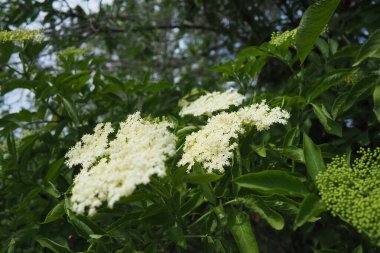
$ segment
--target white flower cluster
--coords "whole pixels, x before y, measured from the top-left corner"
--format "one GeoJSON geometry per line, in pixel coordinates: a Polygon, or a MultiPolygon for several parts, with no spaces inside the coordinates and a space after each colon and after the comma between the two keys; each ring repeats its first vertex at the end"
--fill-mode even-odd
{"type": "Polygon", "coordinates": [[[231,88],[223,92],[218,92],[218,91],[210,93],[200,97],[196,100],[192,102],[186,102],[182,105],[182,109],[179,114],[183,117],[183,116],[188,115],[201,116],[199,115],[207,114],[211,115],[211,113],[220,110],[224,110],[228,109],[231,105],[237,106],[241,105],[245,97],[237,92],[237,91],[231,88]]]}
{"type": "Polygon", "coordinates": [[[193,133],[186,137],[184,148],[184,153],[178,164],[180,166],[188,165],[188,172],[196,162],[201,163],[209,173],[215,171],[224,172],[224,167],[230,165],[230,161],[233,155],[233,151],[238,145],[237,141],[240,134],[245,134],[245,127],[255,126],[258,131],[266,130],[274,123],[286,124],[287,120],[290,116],[288,112],[282,110],[278,107],[272,109],[263,101],[262,103],[244,107],[235,112],[228,113],[224,112],[210,118],[207,124],[202,130],[193,133]]]}
{"type": "Polygon", "coordinates": [[[76,164],[80,164],[84,167],[75,178],[72,193],[71,201],[73,210],[78,213],[84,213],[87,209],[90,215],[96,212],[96,208],[106,201],[110,209],[121,197],[130,195],[135,189],[137,185],[149,183],[151,175],[155,174],[162,177],[166,174],[165,162],[168,156],[173,156],[175,153],[176,136],[167,129],[173,125],[165,121],[159,122],[154,122],[146,120],[141,117],[139,112],[129,116],[125,122],[122,122],[114,140],[108,142],[107,137],[113,130],[109,123],[104,124],[100,124],[96,127],[94,135],[87,135],[83,136],[82,140],[69,151],[66,156],[69,160],[65,163],[70,167],[76,164]]]}
{"type": "Polygon", "coordinates": [[[108,145],[108,135],[114,131],[110,123],[101,123],[96,126],[92,135],[88,134],[83,136],[80,142],[77,142],[75,146],[71,148],[65,156],[67,159],[65,163],[68,167],[72,167],[80,164],[85,169],[87,169],[96,161],[97,157],[101,157],[107,153],[106,149],[108,145]]]}

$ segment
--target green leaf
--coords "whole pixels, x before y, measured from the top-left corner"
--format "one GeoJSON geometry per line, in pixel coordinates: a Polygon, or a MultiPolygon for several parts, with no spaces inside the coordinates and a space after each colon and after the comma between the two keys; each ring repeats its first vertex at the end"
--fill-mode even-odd
{"type": "Polygon", "coordinates": [[[176,135],[181,138],[182,137],[184,137],[197,130],[199,130],[199,127],[197,126],[187,126],[183,128],[181,128],[181,129],[177,131],[176,135]]]}
{"type": "Polygon", "coordinates": [[[380,122],[380,85],[378,82],[374,90],[373,95],[374,106],[373,110],[379,122],[380,122]]]}
{"type": "Polygon", "coordinates": [[[0,65],[6,65],[9,60],[11,56],[14,51],[13,52],[14,46],[15,45],[11,42],[0,42],[0,65]]]}
{"type": "Polygon", "coordinates": [[[54,207],[53,207],[47,215],[43,223],[49,223],[56,220],[60,218],[65,214],[65,210],[64,201],[62,200],[54,207]]]}
{"type": "Polygon", "coordinates": [[[76,108],[75,107],[72,102],[67,99],[61,95],[59,95],[63,103],[65,108],[71,119],[72,119],[76,126],[79,126],[80,124],[80,123],[76,108]]]}
{"type": "Polygon", "coordinates": [[[294,225],[294,229],[295,229],[301,226],[307,222],[312,218],[318,215],[325,210],[325,205],[321,202],[319,197],[313,194],[308,194],[310,195],[306,196],[302,203],[301,203],[299,212],[296,217],[294,225]]]}
{"type": "Polygon", "coordinates": [[[332,87],[341,84],[345,83],[345,80],[351,75],[355,74],[355,70],[354,72],[351,68],[349,69],[341,69],[333,70],[328,73],[315,84],[309,89],[305,90],[306,94],[305,95],[307,99],[308,103],[314,100],[326,91],[330,89],[332,87]]]}
{"type": "Polygon", "coordinates": [[[61,194],[57,188],[56,188],[54,184],[49,181],[48,181],[46,185],[44,186],[43,190],[53,197],[55,198],[59,198],[61,195],[61,194]]]}
{"type": "MultiPolygon", "coordinates": [[[[11,238],[9,241],[8,245],[7,243],[6,252],[9,253],[14,253],[15,251],[15,246],[16,242],[14,238],[11,238]]],[[[4,251],[5,253],[5,250],[4,251]]]]}
{"type": "Polygon", "coordinates": [[[248,196],[247,197],[239,198],[238,201],[240,202],[248,208],[255,212],[256,212],[271,225],[274,229],[278,230],[282,230],[284,226],[285,223],[283,217],[277,212],[271,208],[263,201],[257,198],[248,196]]]}
{"type": "Polygon", "coordinates": [[[182,228],[181,228],[177,226],[173,226],[169,231],[168,235],[170,240],[172,241],[181,248],[186,249],[186,242],[182,228]]]}
{"type": "Polygon", "coordinates": [[[373,91],[374,87],[378,84],[377,76],[369,75],[363,78],[355,84],[351,86],[350,90],[341,93],[336,99],[333,104],[332,110],[332,114],[333,118],[337,117],[341,113],[345,112],[351,108],[358,102],[364,99],[368,99],[369,95],[373,95],[373,91]]]}
{"type": "Polygon", "coordinates": [[[357,246],[352,252],[353,253],[363,253],[364,252],[363,247],[361,244],[357,246]]]}
{"type": "Polygon", "coordinates": [[[214,193],[210,186],[207,184],[200,184],[200,187],[202,195],[209,201],[213,204],[217,203],[216,202],[216,198],[214,193]]]}
{"type": "Polygon", "coordinates": [[[259,253],[257,242],[251,225],[250,220],[247,214],[241,211],[231,207],[228,211],[229,220],[228,221],[228,228],[233,236],[238,247],[240,253],[259,253]]]}
{"type": "MultiPolygon", "coordinates": [[[[243,166],[242,165],[242,161],[241,154],[239,149],[237,149],[234,151],[233,164],[231,172],[232,181],[241,176],[242,174],[242,170],[243,166]]],[[[236,184],[232,184],[232,188],[234,196],[237,196],[240,190],[240,186],[236,184]]]]}
{"type": "Polygon", "coordinates": [[[304,163],[305,161],[304,156],[303,149],[291,146],[287,146],[289,147],[277,148],[272,148],[272,150],[285,157],[292,160],[299,161],[304,163]]]}
{"type": "Polygon", "coordinates": [[[276,170],[267,170],[259,172],[246,174],[236,179],[235,182],[242,187],[245,187],[250,189],[262,191],[270,193],[275,193],[288,195],[293,196],[303,196],[309,193],[308,191],[299,178],[295,177],[284,171],[276,170]]]}
{"type": "Polygon", "coordinates": [[[180,206],[180,213],[183,217],[187,215],[195,209],[204,202],[204,199],[201,194],[197,193],[199,194],[194,194],[190,199],[180,206]]]}
{"type": "Polygon", "coordinates": [[[268,52],[267,52],[261,48],[256,46],[250,46],[243,49],[238,53],[237,58],[246,58],[260,56],[267,56],[269,55],[268,52]]]}
{"type": "Polygon", "coordinates": [[[300,133],[298,125],[297,127],[293,128],[287,132],[287,133],[284,138],[283,146],[287,146],[298,145],[300,137],[299,139],[300,133]]]}
{"type": "Polygon", "coordinates": [[[320,106],[315,104],[311,104],[313,107],[314,112],[317,117],[322,125],[326,131],[326,132],[337,136],[342,137],[342,129],[341,125],[332,119],[330,115],[327,111],[324,105],[320,106]]]}
{"type": "Polygon", "coordinates": [[[40,245],[41,247],[50,249],[52,251],[55,253],[72,253],[72,252],[69,248],[58,243],[54,241],[47,238],[39,238],[36,240],[40,245]]]}
{"type": "Polygon", "coordinates": [[[321,249],[319,250],[313,249],[313,253],[341,253],[343,252],[339,250],[327,249],[321,249]]]}
{"type": "Polygon", "coordinates": [[[318,146],[314,144],[314,143],[306,133],[303,133],[303,151],[305,158],[306,167],[308,175],[314,180],[315,178],[318,174],[326,169],[325,164],[323,160],[321,151],[318,146]]]}
{"type": "Polygon", "coordinates": [[[358,65],[365,60],[372,57],[380,58],[380,30],[376,30],[369,38],[361,47],[356,59],[356,61],[353,65],[353,66],[357,66],[358,65]]]}
{"type": "Polygon", "coordinates": [[[68,218],[68,222],[73,226],[76,231],[78,235],[82,236],[84,238],[89,239],[91,234],[96,234],[101,235],[105,233],[98,225],[89,218],[85,216],[81,215],[77,215],[73,213],[70,209],[70,202],[68,198],[65,198],[65,210],[68,218]]]}
{"type": "Polygon", "coordinates": [[[323,39],[321,38],[317,38],[316,43],[316,45],[321,52],[324,58],[327,59],[329,56],[329,52],[330,52],[328,43],[323,39]]]}
{"type": "Polygon", "coordinates": [[[61,80],[59,80],[57,84],[60,85],[67,85],[71,84],[72,85],[68,87],[72,89],[78,90],[85,85],[90,76],[91,72],[91,71],[86,70],[66,77],[61,80]]]}
{"type": "Polygon", "coordinates": [[[0,93],[2,95],[4,95],[9,92],[15,89],[21,88],[26,89],[32,89],[37,87],[39,83],[39,82],[31,80],[21,79],[14,79],[2,83],[0,93]]]}
{"type": "Polygon", "coordinates": [[[68,215],[69,219],[69,223],[71,223],[78,234],[84,238],[89,239],[91,234],[104,234],[104,232],[91,220],[87,217],[80,215],[75,215],[70,211],[65,210],[67,211],[65,212],[70,214],[68,215]]]}
{"type": "Polygon", "coordinates": [[[321,152],[318,146],[314,144],[314,143],[309,136],[305,133],[303,133],[303,149],[305,160],[308,175],[314,180],[316,176],[316,175],[325,170],[325,165],[322,156],[321,152]]]}
{"type": "Polygon", "coordinates": [[[300,22],[296,35],[296,46],[299,58],[302,64],[307,56],[309,54],[320,35],[323,31],[338,5],[340,1],[338,0],[319,0],[309,7],[305,12],[300,22]]]}
{"type": "Polygon", "coordinates": [[[267,154],[266,153],[266,149],[264,145],[252,145],[254,144],[250,145],[250,146],[254,152],[260,156],[265,158],[267,154]]]}
{"type": "Polygon", "coordinates": [[[169,89],[173,87],[173,84],[169,82],[163,81],[159,81],[161,82],[156,82],[148,83],[142,87],[142,90],[146,92],[157,92],[165,89],[169,89]]]}
{"type": "Polygon", "coordinates": [[[208,174],[189,174],[185,176],[184,175],[183,181],[187,183],[198,184],[206,184],[211,182],[216,181],[223,177],[223,175],[214,174],[210,173],[211,174],[206,173],[208,174]]]}
{"type": "Polygon", "coordinates": [[[13,160],[16,161],[17,161],[17,150],[15,141],[14,136],[12,132],[10,132],[7,137],[7,145],[8,151],[12,157],[13,160]]]}
{"type": "Polygon", "coordinates": [[[45,177],[45,180],[48,181],[53,181],[58,177],[60,170],[62,167],[64,162],[64,158],[62,158],[57,160],[56,160],[51,164],[49,169],[45,177]]]}

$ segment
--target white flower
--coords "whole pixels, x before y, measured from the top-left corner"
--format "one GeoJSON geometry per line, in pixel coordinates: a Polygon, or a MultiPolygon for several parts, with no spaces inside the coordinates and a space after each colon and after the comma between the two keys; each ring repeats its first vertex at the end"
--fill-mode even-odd
{"type": "Polygon", "coordinates": [[[65,156],[67,158],[66,163],[67,166],[70,167],[81,164],[84,169],[89,168],[96,160],[96,158],[104,155],[108,152],[106,149],[108,145],[108,135],[114,131],[112,127],[111,128],[111,123],[107,123],[103,124],[101,123],[96,126],[92,135],[88,134],[83,136],[80,142],[77,142],[75,146],[71,148],[65,156]]]}
{"type": "Polygon", "coordinates": [[[126,121],[120,124],[120,128],[114,140],[110,141],[106,149],[107,157],[103,158],[95,165],[88,169],[85,168],[75,177],[71,200],[73,204],[73,210],[78,213],[84,213],[87,209],[90,215],[96,212],[96,208],[100,206],[104,202],[108,201],[108,206],[112,208],[115,202],[122,197],[132,194],[137,185],[149,183],[151,175],[155,174],[161,177],[166,174],[165,162],[168,157],[175,154],[175,149],[176,139],[175,135],[169,132],[168,127],[172,127],[170,123],[164,121],[160,122],[152,122],[141,118],[138,112],[129,116],[126,121]]]}
{"type": "Polygon", "coordinates": [[[264,101],[261,103],[242,108],[235,112],[228,113],[224,112],[210,118],[206,126],[198,132],[194,132],[186,138],[184,146],[184,153],[178,164],[180,166],[188,165],[188,172],[196,162],[201,163],[209,174],[213,171],[224,172],[224,167],[229,166],[233,154],[233,150],[239,145],[237,143],[239,136],[245,133],[245,128],[255,126],[258,131],[266,130],[274,123],[286,124],[289,117],[289,113],[277,107],[272,109],[264,101]]]}
{"type": "Polygon", "coordinates": [[[181,116],[190,115],[199,116],[205,114],[211,115],[211,113],[216,111],[228,109],[231,105],[237,106],[241,105],[245,97],[237,92],[237,91],[231,88],[224,92],[223,93],[219,92],[212,92],[200,97],[196,100],[190,103],[185,101],[182,106],[183,107],[179,114],[181,116]]]}

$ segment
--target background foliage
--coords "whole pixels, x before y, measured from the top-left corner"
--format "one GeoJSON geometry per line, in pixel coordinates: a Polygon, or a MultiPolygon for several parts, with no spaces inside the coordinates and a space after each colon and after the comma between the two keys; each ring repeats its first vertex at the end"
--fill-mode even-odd
{"type": "Polygon", "coordinates": [[[47,37],[40,43],[30,41],[23,43],[0,42],[1,117],[0,122],[0,182],[1,252],[239,252],[337,252],[380,252],[370,240],[340,219],[331,215],[320,201],[313,179],[335,155],[354,154],[359,147],[378,147],[379,138],[380,100],[379,75],[379,53],[380,43],[378,25],[379,1],[279,1],[201,1],[116,1],[111,5],[101,5],[97,13],[87,13],[79,6],[70,6],[64,1],[2,1],[0,11],[0,29],[11,30],[40,19],[47,37]],[[113,209],[103,208],[92,218],[71,213],[67,200],[74,175],[79,171],[68,169],[64,164],[64,154],[85,134],[91,132],[97,122],[110,121],[115,125],[139,109],[144,115],[167,116],[176,122],[175,132],[180,139],[177,147],[182,145],[186,135],[205,124],[206,118],[178,117],[178,100],[193,90],[197,97],[205,91],[223,90],[231,86],[250,96],[248,104],[265,99],[272,106],[282,106],[293,115],[288,124],[262,133],[250,132],[241,142],[235,154],[233,165],[224,175],[203,175],[200,167],[190,174],[175,166],[181,153],[168,163],[168,176],[162,179],[154,178],[151,184],[138,188],[133,195],[120,201],[113,209]],[[29,93],[29,107],[14,111],[4,98],[16,91],[29,93]],[[298,28],[295,36],[269,43],[272,32],[282,32],[298,28]]]}

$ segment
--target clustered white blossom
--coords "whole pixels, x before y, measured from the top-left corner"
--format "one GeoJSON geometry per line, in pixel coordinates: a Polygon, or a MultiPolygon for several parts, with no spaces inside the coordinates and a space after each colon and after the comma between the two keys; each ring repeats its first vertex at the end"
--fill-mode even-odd
{"type": "Polygon", "coordinates": [[[289,117],[289,113],[277,107],[270,109],[264,100],[262,103],[244,107],[235,112],[223,112],[210,118],[206,126],[202,129],[187,136],[184,145],[184,153],[178,164],[180,166],[188,165],[188,172],[196,162],[201,163],[209,174],[213,171],[224,172],[224,167],[230,165],[230,161],[233,155],[233,151],[238,145],[238,136],[246,132],[246,127],[250,127],[254,126],[259,131],[265,130],[275,123],[286,124],[289,117]]]}
{"type": "Polygon", "coordinates": [[[196,100],[192,102],[187,102],[185,101],[182,105],[182,109],[179,114],[181,116],[190,115],[199,116],[205,114],[211,115],[211,113],[216,111],[228,109],[231,105],[237,106],[241,105],[245,97],[237,92],[237,91],[231,88],[223,92],[218,92],[218,91],[210,93],[200,97],[196,100]]]}
{"type": "Polygon", "coordinates": [[[97,157],[103,156],[107,153],[108,139],[108,135],[114,131],[114,130],[109,122],[105,124],[101,123],[96,126],[94,130],[94,134],[87,134],[82,137],[81,141],[77,142],[75,146],[71,148],[65,157],[67,158],[66,163],[67,167],[72,167],[80,164],[85,169],[87,169],[96,161],[97,157]]]}
{"type": "Polygon", "coordinates": [[[165,162],[168,157],[175,155],[176,136],[167,130],[173,125],[166,121],[154,122],[141,118],[140,113],[136,112],[135,114],[129,115],[125,122],[121,123],[115,139],[108,141],[108,136],[113,130],[110,123],[100,124],[96,127],[94,135],[87,135],[83,136],[82,141],[76,144],[66,155],[67,160],[66,164],[70,167],[77,164],[81,164],[83,168],[75,178],[72,193],[71,201],[73,210],[78,213],[83,213],[87,210],[90,215],[96,212],[96,210],[103,202],[107,202],[110,209],[121,197],[130,195],[135,189],[137,185],[149,183],[151,175],[155,174],[161,177],[166,174],[165,162]]]}

